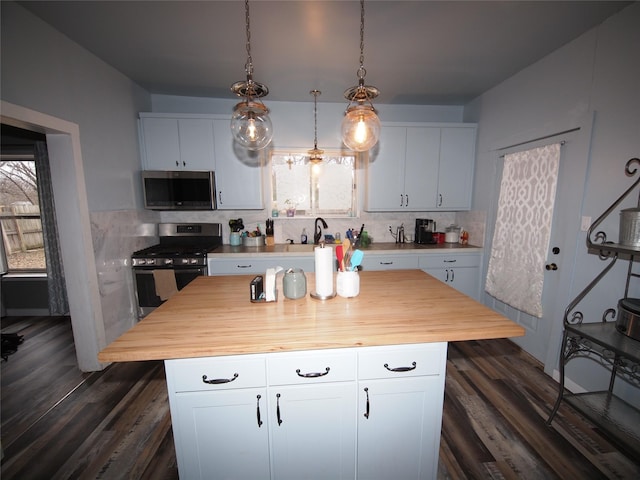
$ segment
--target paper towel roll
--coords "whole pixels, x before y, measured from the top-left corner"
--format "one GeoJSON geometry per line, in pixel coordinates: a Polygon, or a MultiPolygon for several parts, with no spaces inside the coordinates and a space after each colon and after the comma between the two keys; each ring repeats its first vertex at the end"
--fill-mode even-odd
{"type": "Polygon", "coordinates": [[[321,297],[329,297],[334,294],[333,279],[333,248],[325,246],[323,247],[314,247],[315,267],[315,286],[316,294],[321,297]]]}

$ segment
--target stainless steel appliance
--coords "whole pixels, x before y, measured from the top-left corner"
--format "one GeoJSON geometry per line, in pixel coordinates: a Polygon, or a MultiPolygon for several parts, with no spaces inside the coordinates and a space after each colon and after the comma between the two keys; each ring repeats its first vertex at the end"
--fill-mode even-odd
{"type": "Polygon", "coordinates": [[[434,220],[430,219],[416,219],[415,227],[415,231],[414,242],[418,244],[428,244],[437,243],[434,238],[433,234],[436,230],[436,225],[434,220]]]}
{"type": "Polygon", "coordinates": [[[146,209],[159,210],[216,210],[215,176],[213,171],[141,171],[143,184],[144,204],[146,209]]]}
{"type": "Polygon", "coordinates": [[[207,253],[216,249],[222,244],[222,226],[218,223],[192,224],[176,223],[160,223],[158,227],[159,244],[132,253],[132,266],[136,294],[138,305],[138,314],[140,318],[144,317],[164,302],[158,294],[154,271],[161,270],[172,270],[175,277],[176,288],[180,290],[198,276],[207,274],[207,253]]]}

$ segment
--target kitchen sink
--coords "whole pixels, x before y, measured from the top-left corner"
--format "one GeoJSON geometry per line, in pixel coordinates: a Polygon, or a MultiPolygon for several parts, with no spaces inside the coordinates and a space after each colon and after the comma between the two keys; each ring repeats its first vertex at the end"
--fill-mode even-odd
{"type": "Polygon", "coordinates": [[[314,246],[313,244],[286,244],[284,250],[286,252],[313,252],[314,246]]]}

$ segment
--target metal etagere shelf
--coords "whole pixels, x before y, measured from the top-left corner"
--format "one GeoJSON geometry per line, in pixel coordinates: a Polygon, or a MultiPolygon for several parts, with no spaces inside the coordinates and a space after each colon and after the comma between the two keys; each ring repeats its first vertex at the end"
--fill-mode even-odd
{"type": "MultiPolygon", "coordinates": [[[[589,227],[586,241],[588,250],[597,252],[601,260],[606,261],[606,265],[600,273],[566,308],[563,322],[564,326],[559,368],[560,376],[558,397],[546,424],[550,425],[563,400],[569,404],[602,429],[620,449],[634,456],[640,455],[640,411],[615,395],[613,391],[616,378],[621,377],[640,389],[640,342],[618,331],[614,320],[619,312],[613,307],[605,309],[599,322],[583,322],[585,316],[577,308],[580,303],[607,274],[613,267],[621,256],[628,262],[626,284],[623,298],[628,298],[630,281],[640,277],[634,270],[635,257],[640,255],[640,248],[608,242],[605,232],[597,230],[602,221],[615,211],[625,198],[635,191],[640,183],[640,177],[589,227]],[[594,359],[611,370],[608,390],[573,394],[565,391],[565,366],[571,359],[580,357],[594,359]]],[[[625,164],[625,175],[634,176],[638,171],[640,159],[632,158],[625,164]]],[[[640,207],[640,196],[637,205],[640,207]]]]}

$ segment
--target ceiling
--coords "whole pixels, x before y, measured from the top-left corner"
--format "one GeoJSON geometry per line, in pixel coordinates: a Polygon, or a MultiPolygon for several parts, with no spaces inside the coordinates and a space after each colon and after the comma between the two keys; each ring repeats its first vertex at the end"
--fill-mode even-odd
{"type": "MultiPolygon", "coordinates": [[[[364,58],[367,83],[382,91],[375,103],[392,104],[462,105],[582,34],[632,2],[595,1],[385,1],[368,0],[365,5],[364,58]]],[[[240,0],[213,1],[53,1],[17,2],[152,93],[235,99],[229,85],[246,77],[244,68],[247,57],[244,2],[240,0]]],[[[251,45],[255,81],[266,84],[271,92],[266,100],[313,102],[310,89],[321,90],[320,102],[344,102],[343,91],[357,83],[360,36],[360,5],[354,0],[314,1],[287,1],[251,0],[250,5],[251,45]]]]}

